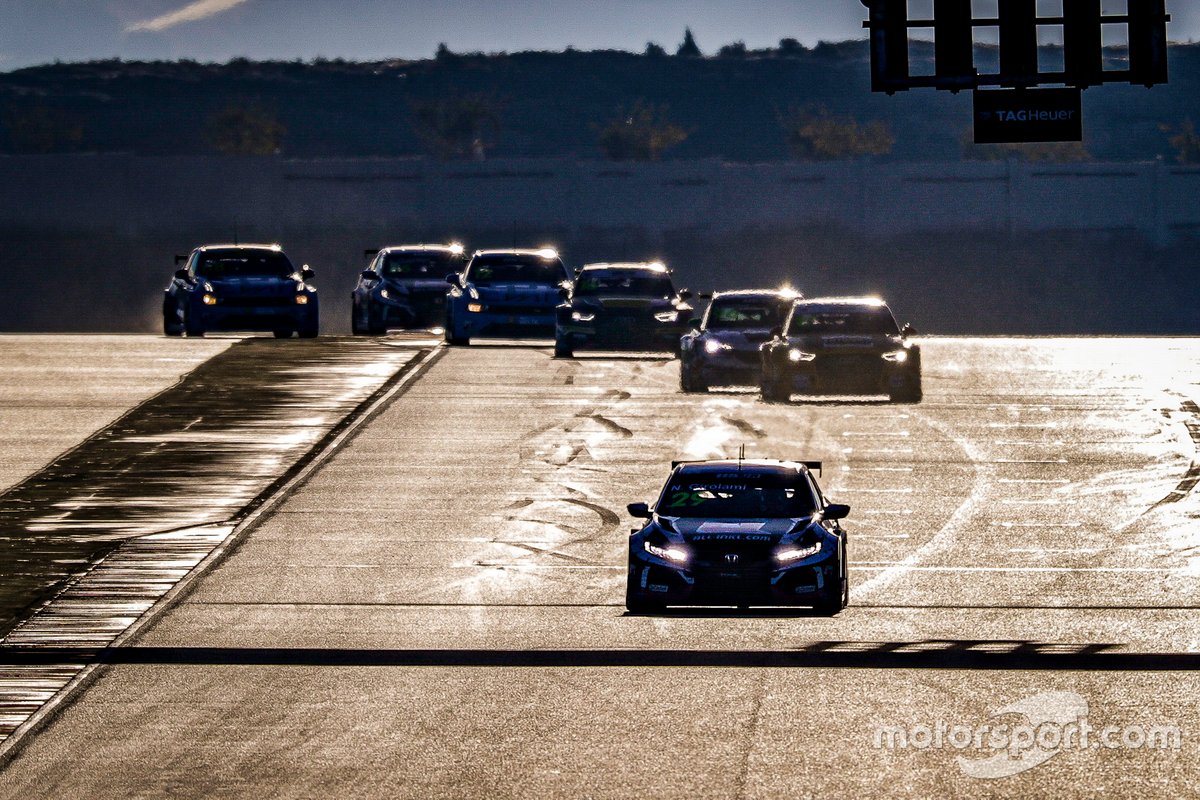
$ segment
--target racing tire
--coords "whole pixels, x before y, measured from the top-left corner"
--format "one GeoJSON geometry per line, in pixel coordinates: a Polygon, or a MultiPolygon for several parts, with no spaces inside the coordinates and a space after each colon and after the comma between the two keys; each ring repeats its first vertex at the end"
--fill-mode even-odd
{"type": "Polygon", "coordinates": [[[897,389],[892,390],[889,394],[889,400],[894,403],[904,403],[913,404],[921,402],[923,398],[923,394],[920,376],[918,375],[906,385],[897,389]]]}
{"type": "Polygon", "coordinates": [[[191,320],[191,315],[185,311],[184,314],[183,327],[184,331],[189,338],[203,338],[205,334],[204,328],[198,325],[194,325],[191,320]]]}
{"type": "Polygon", "coordinates": [[[574,352],[570,344],[562,340],[556,339],[554,346],[554,358],[564,358],[566,359],[573,358],[574,352]]]}
{"type": "Polygon", "coordinates": [[[459,336],[454,333],[452,325],[449,321],[444,331],[444,340],[447,345],[454,346],[468,346],[470,343],[470,338],[466,336],[459,336]]]}
{"type": "Polygon", "coordinates": [[[786,403],[790,398],[790,394],[784,386],[778,381],[764,377],[761,384],[760,388],[763,401],[769,403],[786,403]]]}
{"type": "Polygon", "coordinates": [[[681,361],[680,376],[680,387],[682,392],[687,393],[706,393],[710,388],[705,384],[698,377],[694,375],[692,370],[688,368],[681,361]]]}
{"type": "Polygon", "coordinates": [[[359,307],[357,304],[353,304],[351,314],[351,329],[352,335],[358,336],[366,334],[366,331],[359,325],[359,307]]]}
{"type": "Polygon", "coordinates": [[[664,603],[647,600],[638,596],[632,592],[631,588],[627,582],[625,597],[625,605],[628,612],[635,615],[642,615],[662,612],[666,608],[664,603]]]}
{"type": "Polygon", "coordinates": [[[319,329],[314,326],[312,327],[307,327],[301,328],[298,332],[299,338],[308,339],[316,338],[319,334],[319,329]]]}
{"type": "Polygon", "coordinates": [[[387,329],[385,324],[374,311],[371,305],[368,303],[366,319],[367,321],[366,330],[366,334],[372,336],[381,336],[386,334],[387,329]]]}
{"type": "Polygon", "coordinates": [[[164,313],[164,335],[170,337],[181,337],[184,332],[183,326],[174,315],[168,315],[164,313]]]}
{"type": "Polygon", "coordinates": [[[823,616],[834,616],[847,607],[849,603],[849,583],[848,574],[843,573],[840,579],[840,590],[836,596],[824,598],[813,605],[813,610],[816,615],[823,616]]]}
{"type": "Polygon", "coordinates": [[[272,332],[276,339],[288,339],[293,335],[293,331],[288,329],[279,329],[272,332]]]}

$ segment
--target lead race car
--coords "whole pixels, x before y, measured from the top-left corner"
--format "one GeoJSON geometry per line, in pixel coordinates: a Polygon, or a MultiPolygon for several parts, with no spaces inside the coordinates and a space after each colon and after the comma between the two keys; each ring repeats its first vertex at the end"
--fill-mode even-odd
{"type": "Polygon", "coordinates": [[[647,522],[630,536],[626,605],[631,613],[653,612],[671,605],[810,606],[819,614],[833,615],[847,606],[849,598],[846,533],[838,522],[849,515],[850,506],[828,503],[812,474],[821,470],[818,462],[731,459],[676,463],[653,508],[644,503],[629,504],[628,513],[647,522]]]}

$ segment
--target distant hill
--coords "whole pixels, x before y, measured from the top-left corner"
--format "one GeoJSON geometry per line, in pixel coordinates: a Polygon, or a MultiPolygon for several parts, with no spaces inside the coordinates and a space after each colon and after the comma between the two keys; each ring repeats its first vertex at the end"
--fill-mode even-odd
{"type": "MultiPolygon", "coordinates": [[[[220,114],[244,106],[279,123],[281,156],[303,158],[415,157],[429,152],[414,126],[415,109],[448,97],[476,96],[495,107],[500,127],[489,139],[489,156],[600,158],[599,131],[640,102],[652,105],[688,135],[685,141],[665,153],[664,158],[766,162],[791,158],[779,116],[797,108],[819,108],[866,123],[879,120],[890,126],[896,141],[886,158],[906,160],[961,159],[970,121],[970,95],[917,90],[892,97],[870,94],[866,42],[847,42],[799,49],[738,52],[719,57],[695,58],[610,51],[457,55],[447,52],[431,60],[366,63],[232,61],[226,64],[112,61],[50,65],[0,74],[0,153],[51,151],[119,151],[150,155],[211,153],[220,114]]],[[[1175,157],[1163,125],[1179,128],[1189,118],[1200,123],[1200,45],[1177,45],[1171,51],[1171,84],[1153,90],[1114,84],[1084,92],[1086,148],[1093,159],[1120,161],[1175,157]]]]}

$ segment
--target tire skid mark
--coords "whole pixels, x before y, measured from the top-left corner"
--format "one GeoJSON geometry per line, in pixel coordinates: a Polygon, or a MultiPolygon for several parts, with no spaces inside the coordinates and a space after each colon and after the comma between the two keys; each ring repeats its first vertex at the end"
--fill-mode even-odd
{"type": "MultiPolygon", "coordinates": [[[[1188,468],[1180,482],[1164,497],[1155,503],[1140,516],[1144,516],[1166,505],[1178,502],[1186,498],[1200,483],[1200,463],[1197,459],[1200,454],[1200,407],[1193,400],[1187,400],[1180,404],[1180,412],[1189,416],[1182,422],[1194,446],[1193,457],[1188,468]]],[[[1173,415],[1168,414],[1168,419],[1173,415]]]]}

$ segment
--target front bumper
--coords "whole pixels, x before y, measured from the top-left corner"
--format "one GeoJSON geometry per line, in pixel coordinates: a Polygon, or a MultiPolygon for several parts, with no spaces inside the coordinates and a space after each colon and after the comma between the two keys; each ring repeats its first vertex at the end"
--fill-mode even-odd
{"type": "Polygon", "coordinates": [[[214,306],[207,306],[197,303],[192,313],[198,315],[204,330],[243,330],[266,331],[289,329],[315,328],[318,323],[318,308],[315,298],[305,305],[261,304],[245,301],[235,304],[218,304],[214,306]]]}
{"type": "Polygon", "coordinates": [[[730,350],[713,353],[698,353],[693,356],[693,369],[704,384],[711,386],[758,386],[761,378],[761,360],[759,351],[746,351],[730,350]]]}
{"type": "Polygon", "coordinates": [[[772,560],[752,561],[737,568],[724,567],[711,561],[685,565],[674,564],[641,552],[631,551],[627,578],[630,597],[646,603],[660,605],[736,605],[809,606],[841,595],[840,568],[836,552],[830,552],[819,559],[809,560],[797,565],[780,566],[772,560]]]}
{"type": "Polygon", "coordinates": [[[610,321],[597,320],[593,322],[559,321],[556,327],[556,338],[560,341],[569,342],[574,349],[592,347],[609,350],[663,350],[675,352],[679,349],[679,340],[686,331],[684,326],[672,323],[662,323],[656,320],[622,319],[610,321]]]}
{"type": "Polygon", "coordinates": [[[887,394],[909,387],[917,381],[919,376],[916,370],[908,364],[897,364],[887,361],[878,353],[871,354],[828,356],[819,355],[811,362],[787,362],[783,373],[792,392],[810,394],[887,394]]]}
{"type": "Polygon", "coordinates": [[[375,297],[370,301],[378,321],[389,327],[418,328],[441,326],[445,319],[446,299],[444,293],[423,296],[416,294],[393,296],[386,299],[375,297]]]}
{"type": "Polygon", "coordinates": [[[552,309],[541,309],[532,308],[495,313],[488,311],[472,313],[464,309],[456,309],[453,318],[454,334],[463,337],[475,337],[484,336],[522,338],[552,338],[555,333],[555,316],[552,309]]]}

